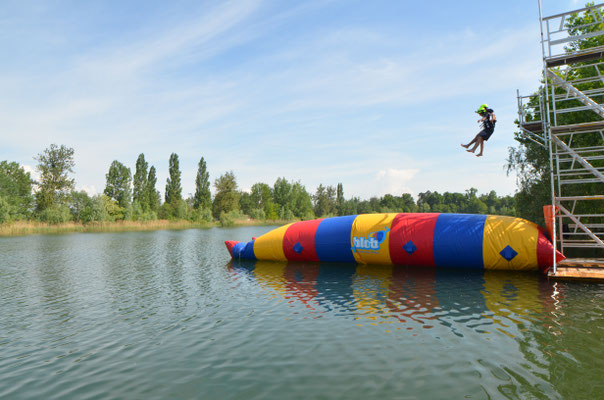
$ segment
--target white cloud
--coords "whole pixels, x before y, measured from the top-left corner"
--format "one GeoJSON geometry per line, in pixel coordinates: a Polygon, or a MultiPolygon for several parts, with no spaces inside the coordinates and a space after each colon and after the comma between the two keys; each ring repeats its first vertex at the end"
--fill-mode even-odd
{"type": "Polygon", "coordinates": [[[378,186],[378,191],[375,191],[381,196],[388,194],[399,195],[403,193],[412,193],[409,183],[417,174],[420,170],[416,169],[391,169],[380,170],[376,175],[376,183],[378,186]]]}
{"type": "Polygon", "coordinates": [[[25,172],[29,172],[32,180],[37,181],[39,180],[40,176],[38,172],[35,167],[25,164],[23,164],[21,165],[25,172]]]}
{"type": "Polygon", "coordinates": [[[86,192],[89,196],[93,196],[99,193],[94,185],[82,185],[84,186],[79,186],[75,189],[77,190],[86,192]]]}

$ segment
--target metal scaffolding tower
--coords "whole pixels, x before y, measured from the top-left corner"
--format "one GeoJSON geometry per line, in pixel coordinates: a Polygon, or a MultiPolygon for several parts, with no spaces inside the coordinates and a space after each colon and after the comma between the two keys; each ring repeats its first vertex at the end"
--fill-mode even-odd
{"type": "MultiPolygon", "coordinates": [[[[521,96],[518,92],[519,125],[523,136],[548,150],[550,163],[552,203],[556,212],[552,213],[551,222],[554,247],[563,252],[569,248],[595,248],[604,249],[604,46],[585,47],[585,43],[604,43],[604,18],[601,11],[604,3],[547,17],[542,16],[541,0],[539,2],[544,83],[540,93],[530,96],[521,96]],[[584,16],[583,25],[569,24],[578,15],[584,16]]],[[[556,261],[552,272],[556,275],[556,261]]]]}

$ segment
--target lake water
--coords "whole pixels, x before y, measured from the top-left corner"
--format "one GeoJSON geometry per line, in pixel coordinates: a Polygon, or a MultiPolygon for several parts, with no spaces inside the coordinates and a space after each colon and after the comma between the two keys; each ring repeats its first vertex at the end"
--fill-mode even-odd
{"type": "Polygon", "coordinates": [[[231,262],[223,241],[229,239],[246,241],[271,229],[267,226],[226,229],[33,236],[0,239],[0,398],[55,399],[192,399],[464,399],[534,398],[539,399],[604,399],[604,284],[591,283],[557,283],[532,273],[455,271],[382,266],[253,262],[231,262]]]}

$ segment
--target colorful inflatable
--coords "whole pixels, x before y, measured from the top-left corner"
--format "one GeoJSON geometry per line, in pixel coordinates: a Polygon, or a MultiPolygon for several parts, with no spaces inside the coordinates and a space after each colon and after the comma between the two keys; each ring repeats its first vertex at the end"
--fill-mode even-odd
{"type": "MultiPolygon", "coordinates": [[[[354,262],[364,264],[391,264],[433,267],[454,267],[484,269],[530,270],[540,269],[545,272],[553,263],[553,247],[544,230],[535,224],[519,218],[499,216],[464,214],[412,213],[389,213],[385,214],[367,214],[337,217],[297,222],[277,228],[247,243],[232,241],[225,241],[227,248],[234,259],[289,261],[354,262]]],[[[557,251],[557,263],[565,258],[557,251]]]]}

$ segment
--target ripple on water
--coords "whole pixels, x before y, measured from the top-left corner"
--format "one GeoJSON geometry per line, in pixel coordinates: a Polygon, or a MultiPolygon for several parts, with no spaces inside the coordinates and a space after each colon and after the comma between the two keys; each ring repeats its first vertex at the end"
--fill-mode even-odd
{"type": "Polygon", "coordinates": [[[222,241],[229,239],[248,240],[270,228],[247,228],[107,234],[87,234],[15,238],[0,241],[0,377],[0,397],[13,398],[293,398],[489,398],[593,398],[604,391],[600,373],[604,368],[602,355],[604,285],[552,283],[537,275],[500,272],[440,271],[431,269],[337,264],[230,262],[222,241]]]}

